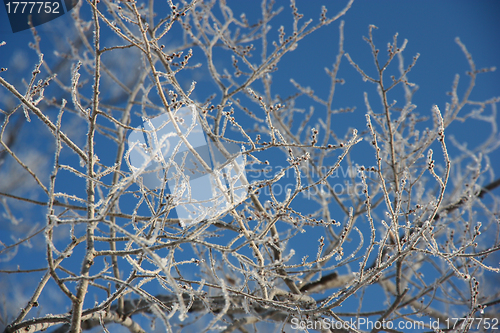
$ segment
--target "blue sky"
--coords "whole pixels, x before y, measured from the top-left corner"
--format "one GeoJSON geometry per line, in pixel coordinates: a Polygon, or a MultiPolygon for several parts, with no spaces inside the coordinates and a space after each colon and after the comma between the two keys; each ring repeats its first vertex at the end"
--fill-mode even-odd
{"type": "MultiPolygon", "coordinates": [[[[378,27],[373,33],[378,46],[383,52],[387,43],[392,41],[393,34],[398,32],[400,44],[408,38],[408,44],[404,55],[408,63],[415,54],[420,52],[420,59],[408,77],[420,87],[415,97],[415,102],[422,113],[424,109],[428,112],[433,104],[443,107],[449,99],[444,93],[450,90],[455,73],[460,73],[462,91],[468,82],[464,72],[468,69],[467,61],[454,40],[458,36],[472,55],[478,67],[498,66],[500,61],[500,22],[496,19],[500,13],[500,2],[494,0],[478,1],[453,0],[435,1],[364,1],[357,0],[343,18],[345,22],[345,51],[369,73],[373,73],[373,62],[368,45],[362,38],[368,34],[368,25],[372,24],[378,27]]],[[[277,84],[274,90],[282,96],[295,91],[288,78],[293,77],[300,85],[313,87],[319,94],[326,95],[328,88],[328,80],[323,68],[333,63],[338,47],[338,21],[308,36],[301,42],[297,50],[285,56],[279,65],[280,71],[272,77],[277,84]]],[[[10,68],[9,72],[1,74],[13,82],[20,78],[23,70],[29,73],[37,60],[36,54],[26,46],[32,39],[31,32],[25,31],[13,34],[8,25],[5,7],[0,7],[0,40],[8,42],[0,50],[0,66],[10,68]]],[[[360,115],[364,113],[362,91],[373,91],[371,84],[362,82],[360,75],[343,59],[339,75],[348,82],[339,88],[336,97],[337,105],[356,106],[360,115]]],[[[38,28],[43,42],[52,39],[65,46],[64,26],[69,31],[71,27],[70,15],[65,15],[38,28]]],[[[500,82],[500,71],[479,76],[472,98],[479,100],[497,95],[500,82]]],[[[326,5],[330,14],[336,13],[347,1],[298,1],[297,6],[306,18],[317,20],[321,6],[326,5]]],[[[259,16],[260,7],[256,2],[233,0],[228,3],[234,6],[236,14],[245,11],[249,19],[259,16]]],[[[273,30],[277,30],[281,24],[290,23],[288,1],[277,1],[275,8],[283,6],[284,10],[271,24],[273,30]]],[[[47,49],[46,59],[54,56],[47,49]]]]}
{"type": "MultiPolygon", "coordinates": [[[[459,92],[463,92],[469,81],[465,73],[469,68],[466,58],[454,40],[458,36],[472,55],[478,68],[500,66],[500,1],[492,0],[475,1],[469,0],[411,1],[391,0],[377,1],[357,0],[344,17],[344,49],[368,74],[373,73],[374,66],[369,46],[361,37],[368,35],[368,26],[372,24],[378,27],[374,32],[374,39],[381,51],[381,58],[384,59],[386,46],[397,31],[400,45],[407,38],[408,44],[404,53],[407,64],[415,54],[420,53],[417,64],[407,77],[420,87],[413,100],[419,113],[430,115],[431,106],[436,104],[443,110],[449,99],[445,92],[450,91],[455,74],[460,74],[459,92]]],[[[337,54],[339,20],[305,38],[294,52],[286,55],[278,65],[279,71],[273,74],[274,93],[284,97],[296,92],[288,79],[292,77],[303,86],[310,86],[321,96],[328,96],[329,80],[323,67],[331,67],[337,54]]],[[[0,47],[0,67],[8,67],[9,71],[0,75],[21,88],[21,79],[29,80],[38,56],[26,45],[33,40],[31,33],[26,31],[13,34],[9,28],[4,6],[0,6],[0,42],[7,41],[5,46],[0,47]]],[[[363,81],[360,76],[344,58],[338,76],[346,80],[346,84],[337,87],[334,103],[338,107],[357,107],[355,113],[339,116],[333,125],[339,133],[344,134],[349,127],[365,128],[363,93],[366,91],[373,105],[380,105],[373,85],[363,81]]],[[[447,135],[454,135],[459,142],[468,142],[471,149],[488,131],[488,127],[476,120],[466,124],[454,123],[448,130],[447,135]]],[[[495,72],[479,75],[471,100],[483,100],[500,95],[500,70],[495,72]]],[[[52,39],[64,46],[66,37],[64,27],[70,27],[70,15],[65,15],[38,28],[43,41],[52,39]]],[[[306,18],[318,19],[321,6],[326,5],[331,16],[342,8],[347,1],[315,1],[297,0],[297,6],[306,18]]],[[[22,269],[44,266],[45,255],[42,250],[34,260],[32,249],[22,248],[13,261],[0,263],[0,269],[11,269],[19,264],[22,269]],[[22,255],[30,260],[22,260],[22,255]]],[[[19,149],[37,144],[41,150],[50,136],[37,137],[38,132],[25,124],[22,129],[22,138],[17,144],[19,149]]],[[[227,3],[233,7],[236,14],[245,10],[249,19],[256,18],[260,10],[260,5],[253,1],[231,0],[227,3]]],[[[275,32],[282,23],[290,33],[290,11],[288,1],[278,0],[275,7],[283,6],[284,10],[271,25],[275,32]]],[[[27,287],[21,291],[15,287],[18,277],[13,275],[1,275],[0,281],[10,286],[12,295],[22,292],[26,297],[34,289],[27,287]]],[[[0,239],[7,244],[13,243],[9,234],[12,229],[0,215],[0,239]]],[[[491,154],[491,163],[497,172],[500,165],[500,154],[498,150],[491,154]]],[[[0,87],[0,109],[6,109],[6,90],[0,87]]],[[[362,159],[366,152],[361,149],[353,151],[353,156],[362,159]]],[[[39,217],[36,222],[43,224],[45,219],[39,217]]],[[[304,99],[300,101],[306,107],[309,100],[304,99]]],[[[54,56],[48,51],[46,59],[50,59],[54,56]]],[[[315,255],[316,249],[311,248],[311,254],[315,255]]],[[[317,235],[311,234],[311,239],[317,239],[317,235]]],[[[25,281],[29,284],[38,281],[25,281]]],[[[208,80],[199,81],[208,84],[208,80]]],[[[456,151],[450,146],[450,152],[456,151]]]]}

